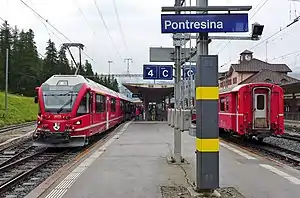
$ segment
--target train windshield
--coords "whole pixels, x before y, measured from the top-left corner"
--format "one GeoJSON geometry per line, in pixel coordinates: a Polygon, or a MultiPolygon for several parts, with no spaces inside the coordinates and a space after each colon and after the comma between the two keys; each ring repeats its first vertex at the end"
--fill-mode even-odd
{"type": "Polygon", "coordinates": [[[57,114],[62,113],[71,112],[73,106],[75,102],[76,98],[78,94],[78,91],[55,90],[54,90],[46,90],[48,91],[43,91],[43,98],[45,106],[45,110],[46,112],[57,113],[57,114]]]}
{"type": "Polygon", "coordinates": [[[42,85],[42,91],[43,99],[45,107],[45,111],[48,112],[56,114],[63,113],[71,112],[71,111],[76,100],[78,94],[83,84],[82,83],[74,85],[69,86],[64,84],[60,85],[50,85],[46,83],[42,85]]]}

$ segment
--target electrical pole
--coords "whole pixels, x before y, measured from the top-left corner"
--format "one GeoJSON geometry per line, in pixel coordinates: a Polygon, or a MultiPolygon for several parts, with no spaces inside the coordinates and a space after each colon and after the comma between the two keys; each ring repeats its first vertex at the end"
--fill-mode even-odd
{"type": "MultiPolygon", "coordinates": [[[[197,59],[196,84],[196,191],[207,193],[213,193],[219,186],[219,149],[218,104],[219,93],[218,89],[218,56],[208,56],[208,48],[209,40],[207,31],[202,33],[199,33],[197,41],[197,53],[198,61],[197,59]]],[[[206,7],[208,6],[208,0],[197,0],[196,2],[197,6],[206,7]]],[[[207,15],[207,12],[202,13],[207,15]]]]}
{"type": "Polygon", "coordinates": [[[6,71],[5,80],[5,116],[7,116],[8,112],[8,62],[9,54],[9,50],[7,47],[6,52],[6,69],[5,73],[6,71]]]}
{"type": "Polygon", "coordinates": [[[113,62],[113,61],[108,60],[110,61],[108,61],[109,67],[109,77],[110,75],[110,67],[113,62]]]}
{"type": "MultiPolygon", "coordinates": [[[[181,53],[181,43],[179,43],[179,44],[175,42],[175,77],[174,94],[175,100],[174,105],[174,109],[176,112],[176,109],[180,109],[181,105],[180,96],[180,90],[181,70],[181,59],[180,61],[181,53]]],[[[181,152],[181,131],[175,127],[174,128],[173,134],[174,140],[173,138],[174,141],[173,146],[174,144],[173,153],[173,158],[172,160],[176,163],[181,163],[182,159],[181,152]]],[[[175,6],[181,6],[181,0],[175,0],[175,6]]],[[[180,11],[176,11],[175,14],[180,14],[180,11]]],[[[175,33],[174,36],[176,35],[175,33]]]]}
{"type": "Polygon", "coordinates": [[[129,65],[130,67],[130,62],[134,62],[132,60],[132,58],[125,58],[124,61],[127,62],[127,74],[130,74],[129,65]]]}

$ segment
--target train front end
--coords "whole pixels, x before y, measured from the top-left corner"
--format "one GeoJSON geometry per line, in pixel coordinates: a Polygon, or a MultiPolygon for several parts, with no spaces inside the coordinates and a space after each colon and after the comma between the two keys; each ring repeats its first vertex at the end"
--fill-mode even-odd
{"type": "Polygon", "coordinates": [[[50,78],[37,89],[37,95],[34,101],[39,104],[39,111],[37,121],[37,127],[33,135],[34,146],[53,147],[80,147],[86,145],[87,143],[86,131],[80,129],[85,123],[89,123],[88,118],[84,116],[86,112],[78,116],[78,111],[83,97],[87,89],[83,81],[80,77],[75,77],[55,75],[50,78]]]}

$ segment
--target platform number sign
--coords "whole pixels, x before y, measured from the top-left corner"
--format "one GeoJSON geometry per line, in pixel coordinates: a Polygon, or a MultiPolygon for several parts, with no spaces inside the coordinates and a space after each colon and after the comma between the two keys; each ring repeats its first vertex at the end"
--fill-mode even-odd
{"type": "Polygon", "coordinates": [[[193,80],[194,78],[194,76],[196,72],[196,65],[192,65],[192,66],[187,65],[183,67],[183,78],[186,79],[187,79],[192,76],[193,80]]]}
{"type": "Polygon", "coordinates": [[[144,65],[143,70],[143,79],[156,80],[172,80],[173,78],[173,66],[171,65],[144,65]]]}

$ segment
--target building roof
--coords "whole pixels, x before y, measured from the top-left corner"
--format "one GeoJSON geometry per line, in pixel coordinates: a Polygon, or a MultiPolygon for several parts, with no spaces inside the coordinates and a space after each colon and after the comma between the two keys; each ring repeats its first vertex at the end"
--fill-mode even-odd
{"type": "Polygon", "coordinates": [[[238,84],[242,84],[256,82],[264,82],[267,80],[271,80],[272,83],[277,84],[285,84],[289,83],[300,82],[298,79],[291,77],[283,73],[278,72],[270,70],[271,69],[262,69],[261,71],[253,75],[238,84]]]}
{"type": "Polygon", "coordinates": [[[241,53],[240,54],[240,55],[245,54],[253,54],[253,52],[248,50],[246,50],[241,53]]]}
{"type": "Polygon", "coordinates": [[[292,72],[292,70],[285,64],[271,64],[254,58],[249,61],[243,61],[239,64],[233,64],[232,63],[231,68],[237,72],[258,72],[264,69],[268,69],[272,71],[281,72],[292,72]]]}

